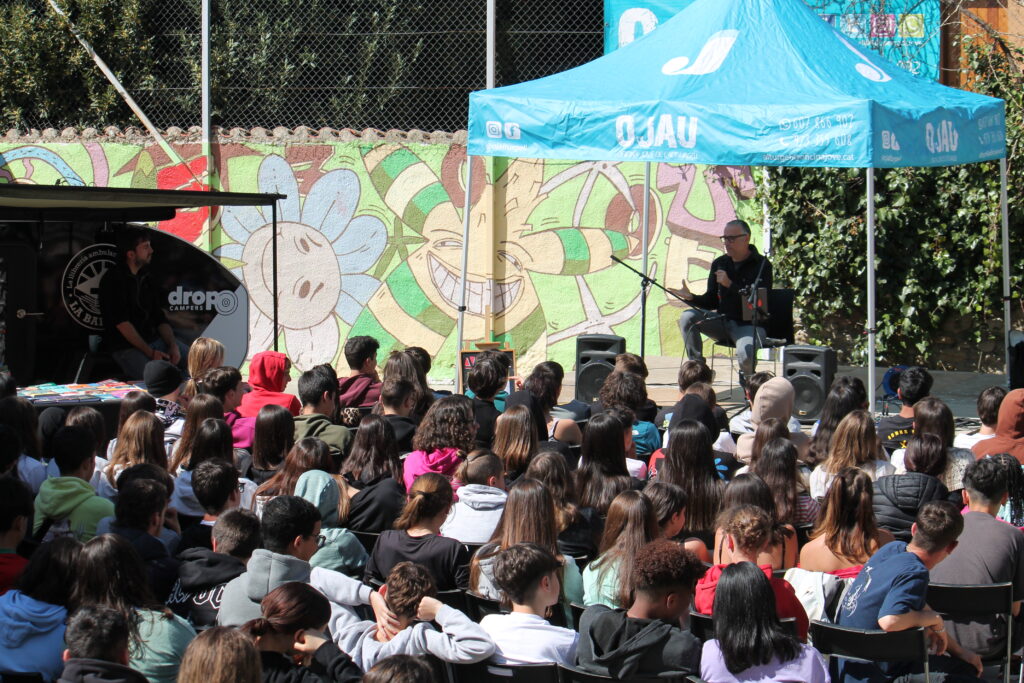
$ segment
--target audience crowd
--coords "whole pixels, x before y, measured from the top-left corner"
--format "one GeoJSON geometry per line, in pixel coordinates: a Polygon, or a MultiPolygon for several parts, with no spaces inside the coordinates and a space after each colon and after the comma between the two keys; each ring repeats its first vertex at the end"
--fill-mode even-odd
{"type": "Polygon", "coordinates": [[[886,632],[923,629],[932,680],[976,680],[1019,644],[1024,580],[1024,390],[985,389],[978,398],[979,431],[957,434],[951,409],[932,393],[932,376],[921,366],[899,375],[900,413],[873,420],[860,379],[836,377],[818,421],[807,430],[793,419],[794,390],[789,381],[761,371],[745,379],[747,409],[729,419],[712,390],[713,372],[700,361],[685,361],[679,369],[677,403],[661,408],[648,398],[643,359],[621,353],[595,404],[560,403],[563,369],[549,360],[515,382],[505,354],[483,351],[469,371],[465,396],[430,389],[430,358],[421,348],[404,349],[380,359],[377,339],[353,336],[344,347],[349,373],[342,377],[327,363],[301,373],[291,395],[292,367],[281,352],[256,353],[244,381],[238,368],[223,366],[224,346],[205,337],[192,344],[186,374],[164,359],[146,365],[143,388],[125,395],[114,425],[93,407],[38,409],[17,394],[13,377],[0,374],[0,680],[166,682],[473,681],[474,666],[555,665],[617,680],[690,676],[708,681],[916,680],[925,673],[923,660],[877,662],[824,657],[813,641],[816,622],[886,632]],[[974,586],[1010,583],[1014,600],[1004,614],[940,614],[928,605],[930,585],[974,586]]]}

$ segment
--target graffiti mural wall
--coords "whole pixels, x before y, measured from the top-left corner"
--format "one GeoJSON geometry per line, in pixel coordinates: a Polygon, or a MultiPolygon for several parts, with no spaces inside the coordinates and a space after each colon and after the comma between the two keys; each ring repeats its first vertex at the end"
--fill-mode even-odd
{"type": "MultiPolygon", "coordinates": [[[[278,192],[289,196],[279,206],[279,343],[299,369],[327,361],[345,367],[342,351],[347,336],[367,333],[381,339],[382,353],[409,345],[421,345],[436,357],[432,377],[442,381],[454,375],[465,196],[465,148],[457,145],[355,141],[317,143],[238,142],[220,145],[216,160],[217,189],[242,192],[278,192]]],[[[492,337],[516,348],[522,368],[550,357],[571,369],[577,335],[608,332],[626,337],[629,350],[639,351],[640,297],[637,277],[611,260],[612,254],[641,267],[643,164],[474,158],[465,337],[470,342],[492,337]]],[[[746,168],[662,165],[652,167],[648,226],[650,266],[654,278],[675,287],[684,276],[700,292],[711,261],[722,251],[718,236],[724,223],[734,217],[755,218],[754,181],[746,168]]],[[[207,162],[198,144],[174,144],[180,164],[154,145],[102,141],[24,144],[8,140],[0,144],[0,182],[57,183],[172,189],[201,189],[207,162]]],[[[250,296],[249,355],[273,346],[269,211],[253,207],[183,212],[158,226],[212,252],[245,282],[250,296]]],[[[655,289],[648,301],[647,354],[680,356],[683,346],[676,323],[682,308],[655,289]]]]}

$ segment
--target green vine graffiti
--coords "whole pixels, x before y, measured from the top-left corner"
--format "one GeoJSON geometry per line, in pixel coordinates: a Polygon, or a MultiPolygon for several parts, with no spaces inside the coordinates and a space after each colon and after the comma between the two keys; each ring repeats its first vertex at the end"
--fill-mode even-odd
{"type": "MultiPolygon", "coordinates": [[[[1002,319],[1003,315],[998,162],[951,167],[876,170],[877,349],[879,362],[891,364],[916,362],[935,365],[944,351],[967,347],[978,350],[965,370],[1002,368],[1002,319]]],[[[866,224],[865,171],[861,169],[815,169],[773,168],[763,198],[772,220],[774,255],[779,280],[799,291],[799,318],[810,341],[835,346],[845,362],[862,363],[866,360],[866,224]]],[[[1024,186],[1024,176],[1020,164],[1024,94],[1020,51],[981,41],[966,40],[963,67],[973,91],[1006,99],[1010,201],[1011,292],[1017,292],[1023,278],[1019,266],[1024,248],[1024,203],[1018,190],[1024,186]]]]}

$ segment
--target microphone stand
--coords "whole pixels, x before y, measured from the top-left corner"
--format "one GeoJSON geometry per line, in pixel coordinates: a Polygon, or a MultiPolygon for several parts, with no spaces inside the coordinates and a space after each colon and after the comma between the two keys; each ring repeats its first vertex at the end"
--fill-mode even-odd
{"type": "Polygon", "coordinates": [[[758,357],[757,355],[759,350],[762,346],[760,342],[760,336],[758,332],[758,319],[760,308],[758,297],[758,291],[762,279],[764,267],[768,259],[767,253],[762,258],[757,274],[748,294],[748,302],[752,308],[751,321],[753,327],[754,345],[752,364],[752,370],[756,371],[758,357]]]}
{"type": "Polygon", "coordinates": [[[612,255],[611,260],[627,268],[641,278],[641,318],[640,357],[645,357],[646,306],[648,289],[650,285],[654,285],[681,302],[692,308],[705,311],[706,317],[697,324],[698,326],[704,323],[726,317],[722,314],[697,307],[675,292],[668,289],[646,274],[636,269],[616,256],[612,255]]]}

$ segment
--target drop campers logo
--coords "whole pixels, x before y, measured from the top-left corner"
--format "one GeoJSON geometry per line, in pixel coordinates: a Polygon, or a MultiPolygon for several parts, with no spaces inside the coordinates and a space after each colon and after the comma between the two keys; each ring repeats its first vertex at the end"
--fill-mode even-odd
{"type": "Polygon", "coordinates": [[[103,330],[103,321],[99,301],[99,286],[104,273],[115,264],[118,257],[117,247],[113,244],[99,243],[85,248],[73,256],[66,267],[61,280],[62,299],[65,307],[72,319],[86,329],[99,332],[103,330]]]}
{"type": "Polygon", "coordinates": [[[180,285],[169,293],[167,298],[169,311],[180,311],[203,312],[214,310],[221,315],[230,315],[238,309],[238,299],[234,292],[228,290],[214,291],[187,290],[180,285]]]}

